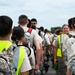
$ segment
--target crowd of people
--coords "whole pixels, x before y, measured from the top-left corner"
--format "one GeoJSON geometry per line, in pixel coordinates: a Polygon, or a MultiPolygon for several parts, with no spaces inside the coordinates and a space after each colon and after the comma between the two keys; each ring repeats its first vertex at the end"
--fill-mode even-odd
{"type": "Polygon", "coordinates": [[[68,19],[68,25],[66,24],[62,25],[61,29],[57,28],[54,29],[54,33],[51,33],[51,31],[47,29],[46,29],[42,26],[41,25],[38,29],[38,25],[37,20],[36,18],[29,19],[27,15],[20,15],[18,18],[18,25],[14,27],[13,26],[13,21],[9,16],[4,15],[0,16],[0,75],[30,75],[34,75],[36,71],[40,70],[41,65],[44,64],[46,65],[43,66],[42,69],[46,67],[47,68],[46,72],[48,71],[49,65],[48,66],[49,62],[50,58],[51,59],[52,63],[52,68],[54,69],[57,63],[57,69],[54,71],[56,71],[56,75],[75,75],[75,53],[74,49],[75,45],[75,17],[68,19]],[[6,62],[3,60],[7,60],[7,61],[8,64],[6,68],[6,62]],[[45,59],[46,61],[48,64],[45,63],[45,59]],[[15,69],[13,72],[12,69],[15,69]],[[8,67],[9,65],[9,69],[8,67]]]}

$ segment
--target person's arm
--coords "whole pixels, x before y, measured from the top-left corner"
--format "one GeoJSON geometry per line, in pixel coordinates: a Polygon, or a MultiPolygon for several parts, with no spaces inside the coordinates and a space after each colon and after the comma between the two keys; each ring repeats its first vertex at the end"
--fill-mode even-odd
{"type": "Polygon", "coordinates": [[[40,59],[42,63],[43,55],[43,48],[42,44],[43,40],[38,34],[40,46],[40,52],[41,58],[40,59]]]}
{"type": "Polygon", "coordinates": [[[39,37],[36,31],[34,31],[33,36],[33,41],[34,45],[36,48],[36,64],[35,69],[38,69],[40,64],[41,52],[40,54],[41,50],[40,47],[39,37]]]}
{"type": "Polygon", "coordinates": [[[56,64],[56,57],[57,53],[58,41],[57,40],[59,39],[55,38],[57,39],[53,41],[53,48],[54,48],[53,52],[54,60],[54,64],[56,64]]]}
{"type": "Polygon", "coordinates": [[[28,75],[28,72],[22,72],[21,75],[28,75]]]}
{"type": "Polygon", "coordinates": [[[36,68],[34,69],[38,69],[40,64],[40,60],[41,54],[40,55],[41,50],[40,49],[40,45],[38,40],[35,40],[34,44],[36,48],[36,62],[37,60],[36,68]]]}
{"type": "Polygon", "coordinates": [[[67,69],[66,75],[71,75],[70,69],[67,69]]]}
{"type": "Polygon", "coordinates": [[[54,45],[54,52],[53,50],[54,58],[54,64],[56,64],[56,59],[57,49],[54,45]]]}
{"type": "Polygon", "coordinates": [[[42,43],[40,43],[41,53],[41,63],[43,60],[43,48],[42,43]]]}

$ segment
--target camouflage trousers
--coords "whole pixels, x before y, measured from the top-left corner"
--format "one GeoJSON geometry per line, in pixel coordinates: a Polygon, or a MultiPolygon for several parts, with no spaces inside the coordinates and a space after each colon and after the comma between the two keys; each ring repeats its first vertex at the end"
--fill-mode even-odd
{"type": "Polygon", "coordinates": [[[63,59],[61,58],[63,57],[57,57],[58,65],[58,70],[56,71],[56,75],[66,75],[66,72],[67,68],[65,64],[63,59]]]}

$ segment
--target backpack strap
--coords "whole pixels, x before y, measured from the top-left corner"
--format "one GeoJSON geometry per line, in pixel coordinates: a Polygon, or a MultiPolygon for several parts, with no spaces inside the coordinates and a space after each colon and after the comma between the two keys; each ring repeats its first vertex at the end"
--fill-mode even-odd
{"type": "Polygon", "coordinates": [[[67,34],[69,37],[70,39],[71,37],[75,38],[75,36],[72,35],[68,33],[67,34]]]}
{"type": "Polygon", "coordinates": [[[16,51],[14,55],[13,64],[14,68],[16,68],[16,72],[13,74],[11,75],[18,75],[23,61],[25,54],[25,48],[22,46],[20,46],[16,48],[16,51]]]}
{"type": "Polygon", "coordinates": [[[29,51],[28,57],[31,55],[31,51],[30,47],[27,47],[29,51]]]}
{"type": "Polygon", "coordinates": [[[41,37],[41,31],[39,29],[38,33],[41,37]]]}
{"type": "Polygon", "coordinates": [[[27,32],[31,33],[32,32],[32,28],[29,28],[27,32]]]}
{"type": "Polygon", "coordinates": [[[45,32],[43,36],[44,38],[45,41],[45,37],[46,33],[45,32]]]}

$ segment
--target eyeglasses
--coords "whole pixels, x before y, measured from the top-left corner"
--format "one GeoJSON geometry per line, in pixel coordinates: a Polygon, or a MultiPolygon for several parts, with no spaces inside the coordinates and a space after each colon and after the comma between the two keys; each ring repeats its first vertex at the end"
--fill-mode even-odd
{"type": "Polygon", "coordinates": [[[32,25],[37,23],[31,23],[32,25]]]}

